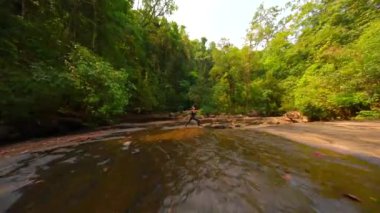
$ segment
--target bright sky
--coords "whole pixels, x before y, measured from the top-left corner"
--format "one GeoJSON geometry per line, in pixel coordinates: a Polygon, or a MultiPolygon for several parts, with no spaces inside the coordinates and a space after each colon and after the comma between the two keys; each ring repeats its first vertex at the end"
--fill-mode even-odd
{"type": "Polygon", "coordinates": [[[233,44],[239,47],[243,46],[245,40],[244,39],[251,20],[256,10],[262,2],[266,8],[274,5],[282,6],[289,0],[176,0],[176,3],[179,9],[168,19],[175,21],[180,25],[184,25],[191,39],[200,39],[201,37],[205,37],[210,41],[219,42],[222,37],[228,38],[233,44]]]}

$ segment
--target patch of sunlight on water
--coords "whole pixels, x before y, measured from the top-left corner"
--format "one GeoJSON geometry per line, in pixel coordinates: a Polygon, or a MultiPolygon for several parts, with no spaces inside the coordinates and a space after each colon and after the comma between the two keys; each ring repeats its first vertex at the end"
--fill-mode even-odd
{"type": "Polygon", "coordinates": [[[173,141],[184,140],[194,138],[200,136],[204,133],[203,129],[197,128],[182,128],[180,129],[175,129],[170,131],[166,131],[156,132],[151,134],[141,135],[141,139],[140,140],[147,142],[152,142],[169,141],[173,141]]]}
{"type": "Polygon", "coordinates": [[[285,139],[267,134],[244,130],[214,130],[199,128],[180,128],[167,130],[147,130],[136,133],[126,139],[94,143],[19,156],[0,160],[0,211],[19,212],[190,212],[198,211],[209,212],[346,212],[380,212],[380,167],[365,162],[352,157],[291,142],[285,139]]]}

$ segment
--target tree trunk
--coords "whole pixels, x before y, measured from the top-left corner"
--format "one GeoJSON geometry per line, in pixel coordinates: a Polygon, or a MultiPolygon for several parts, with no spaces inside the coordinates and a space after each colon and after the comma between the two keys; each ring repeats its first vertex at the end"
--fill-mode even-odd
{"type": "Polygon", "coordinates": [[[97,18],[96,3],[97,3],[96,0],[92,0],[93,12],[93,26],[92,43],[92,48],[94,52],[96,48],[97,29],[97,18]]]}
{"type": "Polygon", "coordinates": [[[21,0],[21,15],[24,19],[25,16],[26,10],[25,4],[25,0],[21,0]]]}

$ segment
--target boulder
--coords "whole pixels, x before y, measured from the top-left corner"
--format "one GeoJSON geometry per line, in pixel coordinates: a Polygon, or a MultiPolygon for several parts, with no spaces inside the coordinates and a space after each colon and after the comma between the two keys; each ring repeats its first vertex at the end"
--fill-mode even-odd
{"type": "Polygon", "coordinates": [[[303,117],[301,112],[295,111],[292,111],[285,113],[284,116],[290,119],[294,119],[292,120],[298,119],[302,119],[302,117],[303,117]]]}
{"type": "Polygon", "coordinates": [[[239,128],[243,126],[240,124],[235,124],[234,127],[239,128]]]}
{"type": "Polygon", "coordinates": [[[220,129],[233,128],[228,124],[222,124],[218,123],[220,124],[215,124],[211,125],[212,128],[216,129],[220,129]]]}
{"type": "Polygon", "coordinates": [[[256,111],[254,110],[248,113],[247,114],[248,117],[258,117],[260,114],[256,111]]]}
{"type": "Polygon", "coordinates": [[[303,116],[302,121],[302,122],[306,123],[309,122],[309,118],[307,116],[303,116]]]}
{"type": "Polygon", "coordinates": [[[308,122],[308,118],[304,119],[304,117],[301,112],[295,111],[291,111],[284,114],[284,116],[285,120],[295,123],[304,122],[308,122]]]}

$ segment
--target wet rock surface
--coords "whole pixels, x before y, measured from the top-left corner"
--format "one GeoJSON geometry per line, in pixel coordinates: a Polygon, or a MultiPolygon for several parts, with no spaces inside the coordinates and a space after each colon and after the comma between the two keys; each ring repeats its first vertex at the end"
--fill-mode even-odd
{"type": "Polygon", "coordinates": [[[133,133],[117,133],[118,137],[103,136],[102,142],[85,144],[32,153],[18,154],[0,159],[0,212],[51,212],[52,209],[63,212],[235,212],[378,212],[380,208],[380,167],[349,156],[292,142],[276,136],[251,130],[200,128],[183,128],[181,125],[155,129],[150,128],[133,133]]]}
{"type": "MultiPolygon", "coordinates": [[[[0,156],[13,155],[13,154],[22,153],[45,150],[48,149],[76,144],[96,142],[111,137],[124,137],[125,134],[142,130],[148,128],[156,128],[163,127],[168,128],[175,127],[173,128],[183,127],[188,120],[187,114],[179,114],[174,118],[168,119],[169,115],[163,114],[149,119],[153,120],[156,119],[160,121],[140,122],[129,122],[108,126],[100,127],[90,131],[63,136],[51,137],[40,139],[34,139],[16,143],[0,146],[0,156]]],[[[290,122],[281,117],[250,117],[239,115],[235,116],[219,115],[220,116],[208,117],[200,117],[202,126],[207,128],[222,129],[238,128],[240,127],[256,125],[276,125],[290,122]]],[[[144,117],[137,119],[137,116],[130,121],[140,121],[144,119],[148,119],[150,117],[144,117]]],[[[194,126],[196,125],[193,120],[188,127],[194,126]]],[[[0,133],[6,131],[5,126],[2,131],[0,128],[0,133]]]]}

